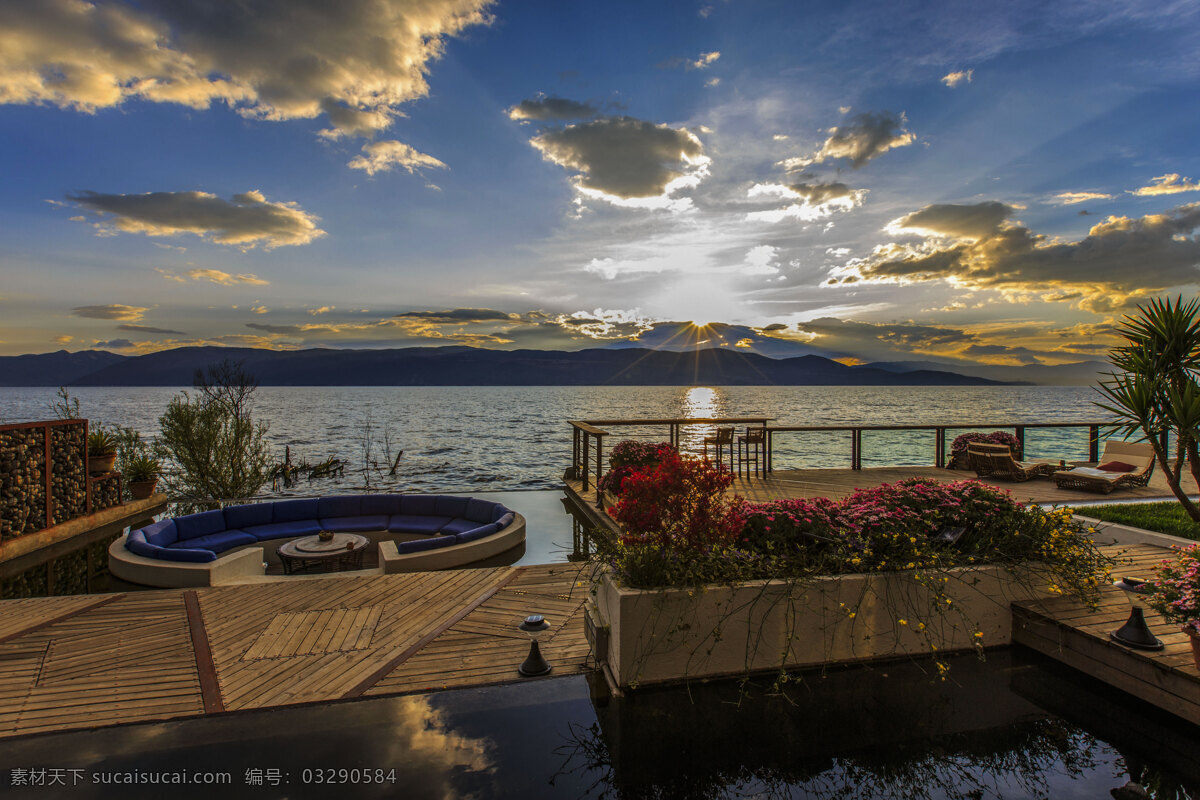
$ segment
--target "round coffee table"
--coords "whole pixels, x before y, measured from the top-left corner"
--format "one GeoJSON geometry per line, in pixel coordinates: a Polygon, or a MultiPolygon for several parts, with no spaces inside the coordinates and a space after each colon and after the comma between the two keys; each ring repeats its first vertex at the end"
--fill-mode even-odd
{"type": "Polygon", "coordinates": [[[329,572],[361,569],[363,555],[369,543],[367,537],[350,533],[335,533],[329,540],[323,540],[318,536],[311,536],[289,541],[279,547],[277,551],[285,574],[294,574],[302,572],[329,572]]]}

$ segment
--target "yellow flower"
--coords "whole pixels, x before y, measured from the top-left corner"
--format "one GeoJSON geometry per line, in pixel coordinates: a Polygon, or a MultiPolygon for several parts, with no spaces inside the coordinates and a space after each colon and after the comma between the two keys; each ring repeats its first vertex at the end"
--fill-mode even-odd
{"type": "Polygon", "coordinates": [[[897,620],[900,625],[908,625],[907,620],[906,620],[902,618],[897,620]]]}

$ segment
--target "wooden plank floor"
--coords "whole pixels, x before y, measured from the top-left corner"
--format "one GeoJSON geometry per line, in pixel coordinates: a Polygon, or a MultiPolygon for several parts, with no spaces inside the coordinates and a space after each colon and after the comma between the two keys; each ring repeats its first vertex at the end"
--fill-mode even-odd
{"type": "Polygon", "coordinates": [[[516,627],[528,614],[542,613],[552,625],[541,645],[557,676],[587,670],[589,654],[580,613],[588,591],[578,565],[559,564],[380,576],[350,576],[199,589],[0,601],[0,737],[316,702],[518,680],[517,669],[530,645],[516,627]]]}
{"type": "MultiPolygon", "coordinates": [[[[1104,587],[1099,609],[1091,610],[1073,598],[1058,598],[1038,604],[1024,602],[1014,604],[1014,640],[1191,722],[1200,724],[1200,674],[1193,662],[1190,643],[1178,624],[1168,622],[1147,607],[1144,614],[1149,628],[1166,646],[1160,651],[1135,650],[1118,644],[1109,638],[1109,633],[1120,628],[1129,616],[1131,607],[1130,596],[1115,587],[1104,587]]],[[[1170,555],[1169,549],[1148,545],[1103,548],[1120,559],[1115,576],[1151,578],[1159,562],[1170,555]]]]}

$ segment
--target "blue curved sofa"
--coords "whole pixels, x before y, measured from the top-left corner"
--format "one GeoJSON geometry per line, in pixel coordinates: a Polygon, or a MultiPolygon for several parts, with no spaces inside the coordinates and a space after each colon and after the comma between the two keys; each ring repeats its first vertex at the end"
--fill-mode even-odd
{"type": "Polygon", "coordinates": [[[459,496],[387,494],[338,496],[240,505],[164,520],[130,532],[124,546],[135,555],[161,560],[198,563],[212,562],[224,551],[269,540],[314,535],[320,531],[345,532],[387,531],[398,534],[420,534],[423,538],[396,543],[398,554],[413,553],[477,540],[502,530],[514,521],[514,512],[496,502],[459,496]]]}

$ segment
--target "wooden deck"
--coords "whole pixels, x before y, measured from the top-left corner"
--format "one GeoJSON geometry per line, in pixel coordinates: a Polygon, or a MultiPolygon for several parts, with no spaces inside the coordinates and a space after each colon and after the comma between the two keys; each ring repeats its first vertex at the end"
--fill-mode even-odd
{"type": "MultiPolygon", "coordinates": [[[[1113,642],[1107,634],[1120,628],[1130,614],[1131,602],[1126,593],[1114,587],[1105,587],[1099,610],[1093,611],[1072,598],[1058,598],[1036,606],[1030,603],[1014,603],[1014,642],[1031,648],[1192,723],[1200,724],[1200,674],[1193,662],[1190,643],[1178,624],[1167,622],[1147,608],[1145,616],[1150,629],[1166,646],[1160,651],[1133,650],[1113,642]]],[[[1147,545],[1105,548],[1118,554],[1123,566],[1116,571],[1118,576],[1149,578],[1158,564],[1169,552],[1163,548],[1147,545]]]]}
{"type": "Polygon", "coordinates": [[[527,614],[542,613],[552,627],[542,638],[542,650],[557,676],[588,670],[589,649],[584,636],[581,610],[588,591],[578,565],[560,564],[367,577],[341,576],[226,587],[0,601],[0,737],[308,703],[336,701],[513,680],[530,644],[516,627],[527,614]]]}

